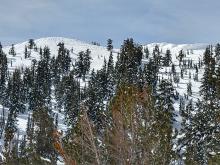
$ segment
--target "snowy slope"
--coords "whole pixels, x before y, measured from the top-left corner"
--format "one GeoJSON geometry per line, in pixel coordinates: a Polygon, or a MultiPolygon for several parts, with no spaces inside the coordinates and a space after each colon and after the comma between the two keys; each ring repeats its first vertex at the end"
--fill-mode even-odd
{"type": "MultiPolygon", "coordinates": [[[[63,42],[66,48],[70,50],[71,50],[72,48],[73,52],[70,52],[70,55],[73,60],[76,59],[77,55],[80,51],[86,51],[88,48],[91,52],[91,55],[92,59],[91,68],[97,69],[101,69],[104,59],[104,58],[108,59],[110,52],[104,47],[90,44],[75,39],[71,39],[59,37],[49,37],[47,38],[43,38],[35,40],[36,46],[39,48],[43,48],[47,45],[49,47],[51,52],[51,56],[55,56],[57,55],[58,47],[58,43],[63,42]]],[[[24,54],[25,46],[28,46],[28,41],[21,43],[19,43],[14,45],[16,53],[16,56],[14,57],[8,54],[9,50],[10,50],[11,46],[7,46],[3,48],[4,52],[7,53],[9,60],[9,68],[13,70],[14,68],[30,66],[32,58],[33,59],[40,59],[39,52],[35,52],[34,50],[31,50],[31,57],[27,59],[24,59],[24,54]],[[11,60],[12,62],[12,67],[11,64],[11,60]]]]}
{"type": "MultiPolygon", "coordinates": [[[[106,48],[107,47],[98,46],[86,43],[78,40],[59,37],[51,37],[47,38],[43,38],[35,40],[36,46],[39,48],[43,48],[47,45],[49,47],[51,52],[51,56],[56,56],[58,49],[57,43],[63,42],[66,48],[74,51],[69,53],[74,62],[75,58],[76,60],[77,54],[81,51],[86,51],[86,49],[90,49],[92,59],[91,68],[97,70],[101,68],[105,57],[108,60],[110,53],[106,48]]],[[[151,54],[156,44],[158,45],[164,55],[167,49],[171,50],[173,64],[175,64],[177,73],[181,74],[180,73],[180,69],[178,66],[179,62],[177,56],[180,50],[184,50],[185,54],[189,49],[190,53],[183,59],[192,59],[194,64],[198,63],[199,59],[202,59],[204,51],[207,45],[208,44],[183,44],[161,43],[152,43],[143,45],[144,49],[147,46],[151,54]]],[[[39,52],[32,50],[30,58],[25,59],[24,54],[25,46],[28,46],[28,41],[21,43],[15,45],[16,56],[14,57],[8,54],[9,50],[12,46],[7,46],[3,48],[4,52],[7,53],[9,69],[12,73],[15,68],[28,67],[30,66],[32,60],[34,59],[38,60],[40,57],[39,52]]],[[[201,84],[200,80],[201,80],[203,73],[203,67],[199,71],[199,81],[194,81],[192,77],[190,80],[189,75],[190,71],[193,77],[195,70],[186,69],[186,74],[184,74],[184,78],[179,80],[181,81],[177,84],[173,83],[174,87],[180,95],[180,97],[184,97],[187,92],[187,83],[192,82],[192,94],[191,98],[195,101],[200,97],[199,92],[199,88],[201,84]]],[[[25,133],[27,118],[28,114],[20,114],[18,117],[18,127],[21,135],[25,133]]],[[[180,129],[181,118],[179,112],[179,103],[177,100],[174,105],[177,116],[176,121],[174,124],[174,128],[180,129]]],[[[169,79],[169,72],[171,71],[171,67],[161,67],[159,75],[160,79],[169,79]]],[[[61,113],[59,113],[59,127],[60,129],[65,131],[66,127],[64,123],[64,115],[61,113]]],[[[117,49],[115,49],[114,57],[114,61],[116,61],[117,53],[117,49]]],[[[143,59],[143,63],[147,63],[147,59],[143,59]]],[[[58,113],[55,109],[53,111],[56,113],[58,113]]],[[[2,109],[0,106],[0,114],[2,109]]],[[[0,138],[0,145],[2,142],[0,138]]],[[[1,151],[1,144],[0,146],[0,153],[1,151]]]]}
{"type": "MultiPolygon", "coordinates": [[[[194,66],[195,63],[195,65],[199,63],[199,59],[202,60],[203,56],[203,54],[207,45],[208,44],[182,44],[160,43],[153,43],[142,46],[145,48],[147,47],[149,50],[151,54],[156,45],[158,45],[161,51],[162,56],[165,54],[167,49],[171,50],[172,58],[172,62],[175,66],[177,74],[181,75],[180,74],[180,72],[179,61],[177,57],[181,49],[184,53],[187,56],[183,58],[186,60],[192,60],[194,66]],[[186,53],[189,52],[189,54],[186,53]]],[[[200,90],[201,83],[201,79],[203,75],[204,71],[204,68],[200,68],[198,71],[198,81],[194,81],[193,77],[195,74],[195,69],[185,69],[183,79],[180,78],[180,82],[178,83],[172,82],[175,90],[179,93],[179,97],[180,97],[184,98],[187,93],[187,84],[191,82],[192,86],[192,96],[189,96],[189,100],[192,99],[194,103],[200,98],[199,90],[200,90]],[[190,75],[191,73],[191,77],[190,79],[190,75]]],[[[174,124],[174,128],[180,130],[182,121],[179,110],[179,100],[176,100],[174,104],[175,112],[177,116],[176,118],[176,122],[174,124]]],[[[159,79],[170,79],[170,77],[171,67],[161,67],[159,71],[159,79]]],[[[143,63],[147,63],[147,59],[143,59],[143,63]]]]}
{"type": "MultiPolygon", "coordinates": [[[[74,61],[76,59],[77,55],[80,51],[86,51],[86,49],[90,49],[92,59],[91,68],[97,70],[101,68],[103,64],[104,58],[108,59],[110,52],[104,47],[90,44],[74,39],[65,38],[59,37],[49,37],[47,38],[41,38],[34,41],[38,48],[43,48],[47,45],[49,47],[51,52],[51,56],[56,56],[58,49],[58,43],[63,42],[66,48],[70,50],[73,49],[73,52],[70,52],[71,57],[74,61]]],[[[180,69],[178,66],[179,62],[178,61],[177,56],[180,50],[184,50],[185,54],[187,50],[193,50],[193,55],[190,51],[190,55],[186,55],[185,59],[192,59],[194,64],[198,64],[199,58],[202,59],[203,54],[207,44],[183,44],[161,43],[151,43],[143,46],[143,48],[149,47],[148,48],[151,54],[157,44],[164,55],[167,49],[171,50],[172,57],[172,61],[176,66],[177,73],[181,74],[180,73],[180,69]]],[[[11,70],[12,72],[15,68],[28,67],[30,66],[32,60],[34,59],[38,60],[40,57],[39,52],[32,50],[30,58],[24,59],[24,48],[28,45],[28,41],[20,43],[14,45],[16,53],[16,56],[14,57],[8,54],[9,50],[12,46],[7,46],[3,48],[4,52],[6,53],[9,60],[8,64],[10,72],[11,70]]],[[[180,82],[177,84],[173,83],[174,87],[182,98],[187,93],[186,89],[188,84],[191,80],[192,86],[192,99],[196,101],[199,96],[199,88],[201,84],[200,81],[196,82],[192,79],[189,79],[188,74],[184,76],[184,79],[180,79],[180,82]]],[[[26,116],[22,115],[19,115],[18,120],[18,126],[21,132],[25,132],[26,124],[26,116]]],[[[169,67],[164,67],[160,69],[160,79],[168,79],[169,77],[168,73],[170,72],[171,68],[169,67]]],[[[199,71],[199,81],[203,75],[203,71],[202,67],[199,71]]],[[[176,102],[174,106],[176,107],[177,115],[178,115],[179,102],[176,102]]],[[[115,49],[114,57],[114,61],[116,61],[117,53],[118,49],[115,49]]],[[[60,125],[60,129],[65,129],[65,125],[61,121],[60,125]]],[[[177,122],[176,127],[179,128],[179,124],[182,120],[177,118],[177,122]]],[[[60,121],[64,120],[64,116],[60,113],[60,121]]],[[[192,71],[186,70],[186,72],[191,72],[192,77],[195,70],[192,71]]],[[[146,63],[148,61],[145,59],[143,59],[143,63],[146,63]]]]}
{"type": "MultiPolygon", "coordinates": [[[[51,56],[57,56],[58,48],[58,43],[63,42],[66,49],[73,50],[69,52],[73,62],[77,58],[77,54],[81,51],[86,51],[88,48],[91,52],[91,58],[92,56],[91,64],[91,68],[96,70],[101,69],[102,65],[103,65],[104,59],[108,60],[110,53],[105,47],[94,45],[74,39],[71,39],[59,37],[49,37],[47,38],[42,38],[35,40],[34,41],[38,49],[39,47],[43,48],[46,46],[50,47],[51,56]]],[[[30,67],[32,59],[40,60],[40,56],[39,51],[31,50],[31,54],[30,58],[25,59],[24,56],[25,46],[28,46],[28,41],[25,42],[16,44],[14,46],[16,54],[15,56],[10,55],[9,52],[11,46],[7,46],[3,48],[3,51],[7,54],[9,71],[12,72],[17,68],[23,68],[30,67]]],[[[23,134],[24,135],[26,130],[27,120],[29,114],[27,113],[23,113],[25,114],[19,114],[17,118],[17,125],[19,132],[19,139],[21,139],[23,134]]],[[[59,122],[58,125],[59,129],[65,131],[67,127],[64,123],[64,116],[63,114],[58,112],[58,110],[54,109],[53,110],[54,114],[58,113],[58,118],[59,122]]],[[[0,152],[1,154],[3,143],[3,139],[0,139],[0,152]]],[[[8,112],[8,109],[4,107],[6,116],[7,116],[8,112]]],[[[0,106],[0,114],[2,114],[3,109],[1,105],[0,106]]],[[[114,60],[116,60],[116,52],[113,53],[114,60]]],[[[57,104],[52,99],[53,105],[57,104]]]]}

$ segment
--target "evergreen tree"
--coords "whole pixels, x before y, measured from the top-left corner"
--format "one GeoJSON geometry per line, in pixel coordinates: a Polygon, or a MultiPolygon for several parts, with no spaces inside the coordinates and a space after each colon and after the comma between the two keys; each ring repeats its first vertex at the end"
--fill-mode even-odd
{"type": "Polygon", "coordinates": [[[29,39],[28,46],[29,49],[33,49],[35,45],[34,39],[29,39]]]}
{"type": "Polygon", "coordinates": [[[172,64],[171,69],[172,74],[175,75],[176,75],[176,71],[175,64],[172,64]]]}
{"type": "Polygon", "coordinates": [[[150,55],[148,47],[144,48],[144,50],[145,58],[149,58],[149,54],[150,55]]]}
{"type": "Polygon", "coordinates": [[[107,83],[107,98],[109,99],[113,96],[115,83],[114,74],[115,69],[114,66],[113,55],[111,52],[109,58],[107,65],[107,74],[106,72],[107,76],[107,81],[106,79],[107,83]]]}
{"type": "MultiPolygon", "coordinates": [[[[107,85],[106,80],[104,69],[99,70],[101,71],[97,71],[97,75],[94,71],[94,70],[92,71],[90,81],[89,81],[87,90],[85,91],[86,93],[87,98],[85,102],[85,104],[88,108],[88,116],[90,119],[90,120],[94,121],[95,125],[99,128],[103,128],[103,127],[105,123],[104,121],[106,120],[104,110],[104,100],[106,97],[106,89],[107,85]]],[[[105,68],[106,70],[105,64],[103,68],[105,68]]]]}
{"type": "Polygon", "coordinates": [[[30,50],[29,52],[27,46],[25,46],[25,52],[24,50],[25,59],[30,57],[31,53],[30,50]]]}
{"type": "Polygon", "coordinates": [[[14,45],[13,43],[9,51],[9,54],[15,56],[16,54],[14,46],[14,45]]]}
{"type": "Polygon", "coordinates": [[[24,50],[25,60],[28,56],[28,51],[26,45],[25,48],[25,52],[24,50]]]}
{"type": "Polygon", "coordinates": [[[107,50],[112,52],[113,48],[112,42],[114,42],[110,39],[108,39],[107,42],[107,50]]]}
{"type": "Polygon", "coordinates": [[[216,74],[216,88],[217,98],[220,98],[220,64],[219,64],[216,71],[215,76],[216,74]]]}
{"type": "Polygon", "coordinates": [[[136,83],[137,79],[138,67],[140,66],[142,57],[143,55],[142,48],[141,46],[134,43],[133,39],[128,39],[126,40],[125,40],[122,46],[120,51],[120,55],[116,65],[118,67],[116,67],[118,74],[119,77],[117,77],[118,81],[121,82],[136,83]]]}
{"type": "Polygon", "coordinates": [[[86,51],[87,52],[80,51],[82,52],[79,52],[76,63],[75,64],[76,69],[78,76],[79,77],[83,77],[81,78],[85,79],[85,75],[88,74],[88,73],[90,69],[91,59],[91,55],[90,57],[91,52],[88,48],[86,51]]]}
{"type": "Polygon", "coordinates": [[[78,77],[82,77],[85,73],[84,72],[84,52],[82,51],[78,53],[78,55],[76,63],[75,62],[76,69],[78,76],[78,77]]]}
{"type": "Polygon", "coordinates": [[[21,75],[20,70],[15,70],[11,79],[10,80],[9,84],[11,84],[11,87],[9,93],[9,107],[10,111],[13,111],[15,113],[24,112],[25,108],[24,110],[24,103],[22,99],[22,95],[23,83],[21,77],[21,75]]]}
{"type": "Polygon", "coordinates": [[[170,66],[170,64],[172,61],[171,53],[169,49],[166,51],[166,53],[164,59],[164,66],[170,66]]]}
{"type": "Polygon", "coordinates": [[[4,107],[4,103],[6,98],[6,86],[7,76],[8,78],[7,73],[8,69],[7,60],[6,54],[1,50],[0,51],[0,78],[1,76],[0,81],[0,101],[3,105],[4,107]]]}
{"type": "Polygon", "coordinates": [[[162,111],[164,114],[166,118],[163,120],[167,122],[167,124],[171,126],[171,124],[174,120],[174,115],[175,117],[173,104],[174,102],[174,90],[171,82],[170,82],[166,80],[162,80],[159,85],[157,92],[157,103],[158,109],[162,111]]]}
{"type": "Polygon", "coordinates": [[[42,157],[44,158],[48,158],[51,160],[51,164],[56,164],[57,160],[57,154],[53,146],[54,145],[54,141],[53,137],[54,129],[53,120],[51,116],[50,115],[50,110],[46,107],[40,107],[33,112],[34,130],[34,135],[33,139],[35,143],[34,146],[34,152],[36,153],[36,157],[40,157],[38,159],[42,157]]]}
{"type": "Polygon", "coordinates": [[[47,47],[45,47],[43,51],[43,54],[40,61],[39,60],[37,68],[36,73],[37,71],[36,80],[36,84],[41,96],[41,98],[43,105],[48,105],[50,104],[51,96],[51,83],[50,60],[50,49],[47,47]]]}
{"type": "Polygon", "coordinates": [[[57,73],[62,75],[68,73],[70,69],[71,58],[70,57],[69,50],[65,48],[64,43],[59,43],[58,46],[59,47],[58,51],[58,55],[56,60],[57,66],[57,73]]]}
{"type": "Polygon", "coordinates": [[[88,74],[89,70],[90,70],[91,60],[92,59],[91,56],[91,51],[88,49],[87,49],[84,55],[84,62],[83,60],[84,66],[84,72],[85,74],[83,75],[88,74]]]}
{"type": "Polygon", "coordinates": [[[209,64],[205,66],[205,69],[204,74],[202,79],[202,83],[200,92],[203,96],[205,100],[212,99],[215,97],[216,93],[216,78],[214,77],[215,73],[215,64],[213,60],[213,64],[209,64]]]}
{"type": "Polygon", "coordinates": [[[79,116],[80,98],[80,84],[74,78],[72,72],[71,74],[63,77],[61,82],[59,84],[57,89],[56,90],[56,97],[58,104],[59,107],[64,107],[65,119],[67,124],[71,126],[74,126],[77,120],[78,114],[79,116]]]}
{"type": "Polygon", "coordinates": [[[209,65],[212,57],[211,46],[208,46],[205,51],[204,53],[203,60],[205,65],[209,65]]]}
{"type": "Polygon", "coordinates": [[[26,68],[24,72],[23,79],[23,87],[22,91],[23,89],[22,93],[23,99],[25,103],[29,103],[30,94],[32,86],[33,80],[32,74],[30,69],[28,68],[26,68]]]}
{"type": "Polygon", "coordinates": [[[157,82],[157,78],[159,70],[158,70],[159,68],[157,67],[155,62],[151,59],[150,58],[149,63],[147,63],[144,67],[144,71],[143,71],[145,82],[147,82],[148,85],[152,87],[153,87],[154,91],[153,89],[154,93],[156,88],[157,82]]]}
{"type": "Polygon", "coordinates": [[[181,64],[181,62],[182,62],[184,57],[184,53],[183,50],[180,50],[178,57],[181,64]]]}
{"type": "Polygon", "coordinates": [[[162,57],[160,52],[159,47],[160,46],[156,45],[153,51],[153,58],[157,66],[159,67],[161,64],[162,57]]]}
{"type": "Polygon", "coordinates": [[[215,57],[218,64],[220,61],[220,44],[218,44],[220,43],[216,44],[215,49],[215,57]]]}
{"type": "Polygon", "coordinates": [[[12,155],[12,151],[11,144],[17,130],[16,123],[16,119],[19,112],[24,112],[24,105],[21,98],[21,90],[22,84],[20,72],[19,70],[15,70],[15,73],[14,71],[11,81],[13,81],[8,83],[11,84],[11,88],[9,92],[9,112],[7,122],[5,128],[4,142],[5,152],[5,156],[8,161],[10,159],[12,155]]]}

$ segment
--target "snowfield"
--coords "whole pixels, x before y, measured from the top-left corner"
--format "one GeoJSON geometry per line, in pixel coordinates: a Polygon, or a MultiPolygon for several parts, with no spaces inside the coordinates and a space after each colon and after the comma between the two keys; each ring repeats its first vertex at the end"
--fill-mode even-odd
{"type": "MultiPolygon", "coordinates": [[[[35,40],[34,41],[37,47],[38,48],[42,47],[42,50],[45,46],[49,47],[51,52],[51,56],[55,56],[57,55],[58,47],[58,43],[64,43],[65,47],[70,50],[70,55],[73,60],[73,62],[76,58],[77,54],[81,51],[86,51],[88,48],[91,52],[92,61],[91,68],[92,68],[96,69],[94,70],[101,69],[101,66],[102,68],[104,58],[108,59],[109,53],[105,47],[90,44],[75,39],[71,39],[59,37],[50,37],[46,38],[43,38],[35,40]]],[[[31,57],[26,59],[24,58],[24,54],[25,46],[28,46],[28,41],[25,42],[17,44],[14,45],[16,53],[16,55],[14,58],[13,56],[8,54],[9,50],[10,50],[11,46],[7,46],[3,48],[4,52],[7,53],[7,57],[9,58],[9,67],[12,71],[15,68],[27,67],[31,65],[31,61],[34,59],[38,60],[40,57],[39,52],[37,52],[33,50],[31,50],[31,57]],[[12,62],[12,67],[11,64],[11,60],[12,62]]]]}

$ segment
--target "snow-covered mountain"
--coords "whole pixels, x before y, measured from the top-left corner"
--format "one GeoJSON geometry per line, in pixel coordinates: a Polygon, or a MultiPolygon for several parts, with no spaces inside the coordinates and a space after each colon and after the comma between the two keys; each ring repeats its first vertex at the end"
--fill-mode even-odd
{"type": "MultiPolygon", "coordinates": [[[[86,51],[88,48],[91,52],[91,55],[92,59],[91,68],[97,69],[101,68],[105,57],[107,60],[110,53],[105,47],[104,47],[91,44],[74,39],[65,38],[61,37],[48,37],[46,38],[42,38],[34,40],[35,44],[36,44],[37,48],[43,48],[47,45],[49,47],[51,52],[51,56],[56,56],[57,54],[58,48],[57,44],[61,42],[64,43],[65,47],[70,50],[70,55],[73,60],[75,60],[77,55],[80,51],[86,51]]],[[[9,68],[12,69],[18,67],[26,67],[30,66],[32,58],[33,59],[39,59],[40,57],[39,52],[37,52],[33,50],[31,50],[31,57],[26,59],[24,57],[25,46],[28,46],[28,41],[25,42],[21,43],[19,43],[14,45],[16,56],[14,57],[8,53],[11,47],[12,46],[7,46],[3,48],[4,52],[7,53],[7,56],[9,60],[9,68]],[[11,64],[11,60],[12,62],[12,67],[11,64]]]]}
{"type": "MultiPolygon", "coordinates": [[[[104,58],[108,59],[109,53],[109,51],[107,51],[106,47],[100,46],[95,45],[81,41],[76,39],[72,39],[60,37],[49,37],[45,38],[42,38],[34,40],[35,43],[38,48],[43,48],[47,45],[50,49],[52,57],[57,55],[58,48],[57,44],[61,42],[64,43],[65,47],[70,50],[71,57],[73,60],[76,59],[76,55],[81,51],[86,51],[88,48],[91,52],[92,61],[91,68],[93,68],[96,70],[101,68],[104,60],[104,58]]],[[[28,44],[28,41],[24,41],[26,42],[18,43],[14,45],[16,53],[16,55],[14,58],[13,56],[8,54],[9,50],[10,50],[11,46],[7,46],[3,48],[4,52],[7,53],[9,60],[10,65],[8,66],[12,69],[18,67],[26,67],[30,66],[32,58],[33,59],[39,59],[40,56],[38,51],[31,50],[31,57],[26,59],[24,58],[24,54],[25,46],[29,45],[28,44]],[[11,60],[12,62],[12,67],[11,64],[11,60]]],[[[151,52],[152,52],[156,44],[157,45],[158,45],[161,49],[165,51],[168,49],[170,49],[172,53],[177,54],[182,49],[186,51],[187,50],[195,50],[198,52],[203,52],[207,44],[176,44],[168,43],[162,42],[164,43],[152,43],[144,45],[142,46],[144,47],[148,47],[151,52]]],[[[115,54],[114,58],[116,61],[116,56],[118,49],[115,49],[115,54]]]]}
{"type": "MultiPolygon", "coordinates": [[[[110,53],[106,47],[99,46],[91,44],[74,39],[65,38],[59,37],[49,37],[47,38],[42,38],[34,40],[37,48],[48,46],[51,52],[51,56],[56,56],[58,51],[58,43],[62,42],[67,49],[71,50],[70,55],[73,61],[77,58],[77,54],[81,51],[86,51],[88,48],[91,52],[92,59],[91,64],[91,69],[99,70],[103,65],[104,59],[108,60],[110,53]]],[[[207,44],[183,44],[161,43],[152,43],[148,44],[144,44],[142,48],[149,48],[150,55],[157,44],[161,51],[161,53],[163,56],[168,48],[171,52],[172,56],[172,62],[176,67],[176,71],[180,76],[180,70],[178,56],[180,50],[183,50],[186,55],[184,58],[186,61],[187,59],[192,60],[193,65],[199,64],[197,63],[203,58],[203,54],[207,44]]],[[[25,59],[24,56],[25,46],[28,46],[28,41],[16,44],[14,46],[16,54],[15,56],[10,55],[9,52],[11,46],[7,46],[2,49],[7,54],[8,60],[8,66],[10,71],[13,72],[15,68],[28,67],[30,66],[33,59],[39,60],[40,56],[39,51],[32,49],[31,52],[30,58],[25,59]]],[[[201,83],[201,79],[203,75],[204,70],[203,68],[199,68],[198,81],[194,81],[193,77],[195,74],[195,69],[188,68],[184,70],[184,75],[178,83],[172,82],[175,89],[179,94],[180,97],[184,97],[187,92],[187,84],[190,82],[192,85],[192,94],[189,98],[195,101],[200,97],[199,91],[201,83]]],[[[17,121],[19,130],[21,135],[25,133],[28,114],[19,114],[17,121]]],[[[175,101],[174,105],[177,117],[173,127],[180,129],[181,125],[181,117],[179,113],[179,101],[175,101]]],[[[161,67],[159,73],[160,79],[169,79],[170,77],[171,67],[161,67]]],[[[66,127],[64,123],[64,114],[54,111],[55,113],[59,113],[59,125],[58,123],[59,129],[66,131],[66,127]]],[[[114,61],[116,61],[117,55],[119,49],[115,49],[113,52],[114,61]]],[[[143,64],[147,63],[148,59],[143,58],[143,64]]],[[[2,138],[0,140],[0,152],[1,150],[1,144],[3,144],[2,138]]]]}
{"type": "MultiPolygon", "coordinates": [[[[58,46],[57,46],[60,42],[64,43],[65,47],[70,50],[70,55],[74,62],[75,58],[76,60],[77,54],[81,51],[86,51],[88,48],[91,52],[92,59],[91,68],[97,70],[101,68],[105,57],[107,60],[110,54],[106,47],[94,45],[79,40],[60,37],[49,37],[45,38],[42,38],[34,40],[35,44],[36,44],[37,48],[43,48],[47,45],[49,47],[51,52],[51,56],[57,56],[58,46]]],[[[151,54],[156,45],[158,45],[160,49],[162,54],[165,54],[166,50],[169,49],[172,55],[172,63],[176,65],[176,69],[177,73],[180,73],[180,69],[178,66],[179,62],[177,58],[179,51],[182,50],[186,53],[185,59],[192,59],[193,63],[197,64],[200,58],[201,60],[207,44],[197,43],[199,44],[176,44],[168,43],[162,42],[164,43],[154,43],[144,44],[142,48],[148,48],[151,54]]],[[[31,50],[31,54],[30,58],[24,59],[24,53],[25,47],[29,44],[27,40],[26,42],[15,44],[14,47],[16,52],[16,56],[9,55],[9,51],[12,46],[7,46],[3,48],[4,52],[6,53],[9,60],[8,62],[9,70],[12,71],[16,68],[22,68],[29,67],[33,59],[37,60],[40,58],[39,51],[31,50]]],[[[199,73],[199,81],[195,81],[189,78],[189,73],[177,84],[173,83],[176,90],[183,97],[186,92],[187,85],[190,81],[192,84],[192,89],[193,93],[191,98],[195,100],[199,97],[199,88],[201,84],[200,80],[203,74],[203,69],[201,69],[199,73]]],[[[169,73],[171,69],[170,67],[165,67],[160,69],[160,73],[159,75],[161,79],[169,78],[169,73]]],[[[114,59],[115,61],[118,53],[116,52],[120,49],[115,49],[114,54],[114,59]]],[[[21,126],[23,127],[25,122],[22,118],[18,121],[21,121],[21,126]]],[[[190,71],[189,69],[184,72],[191,72],[192,77],[195,71],[190,71]]],[[[175,103],[176,109],[178,109],[179,103],[175,103]]],[[[144,58],[143,63],[147,62],[144,58]]],[[[24,128],[21,128],[22,129],[24,132],[24,128]]]]}

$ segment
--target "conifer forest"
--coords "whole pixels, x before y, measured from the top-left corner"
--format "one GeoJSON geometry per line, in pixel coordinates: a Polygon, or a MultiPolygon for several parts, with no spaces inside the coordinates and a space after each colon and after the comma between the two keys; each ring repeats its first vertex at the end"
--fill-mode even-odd
{"type": "Polygon", "coordinates": [[[220,164],[220,101],[220,44],[212,45],[195,44],[191,45],[174,45],[163,43],[143,45],[138,44],[131,38],[124,40],[119,50],[114,48],[112,39],[108,39],[105,48],[93,43],[89,44],[77,40],[52,37],[35,40],[31,39],[26,42],[6,47],[0,46],[0,138],[1,164],[10,165],[17,164],[21,165],[38,164],[49,165],[64,164],[68,165],[91,164],[101,165],[105,164],[114,165],[184,164],[189,165],[220,164]]]}

